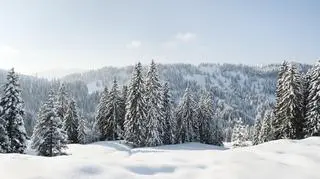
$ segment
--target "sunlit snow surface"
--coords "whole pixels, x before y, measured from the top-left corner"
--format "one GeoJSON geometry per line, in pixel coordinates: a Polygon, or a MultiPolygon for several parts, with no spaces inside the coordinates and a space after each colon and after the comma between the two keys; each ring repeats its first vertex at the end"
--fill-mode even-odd
{"type": "Polygon", "coordinates": [[[111,179],[172,179],[272,179],[320,179],[320,138],[316,137],[298,141],[294,140],[283,140],[275,141],[256,146],[243,148],[230,149],[194,143],[166,146],[154,148],[144,148],[132,149],[118,142],[101,142],[85,145],[69,145],[68,156],[64,156],[49,158],[29,155],[11,154],[0,154],[0,179],[111,179]]]}

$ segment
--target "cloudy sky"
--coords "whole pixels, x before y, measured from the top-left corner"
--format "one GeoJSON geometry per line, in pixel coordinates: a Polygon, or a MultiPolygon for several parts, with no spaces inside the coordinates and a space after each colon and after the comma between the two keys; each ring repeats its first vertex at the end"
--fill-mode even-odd
{"type": "Polygon", "coordinates": [[[152,58],[161,63],[190,63],[197,64],[201,62],[224,63],[263,64],[291,60],[308,63],[314,63],[320,56],[320,1],[314,0],[273,0],[266,1],[246,0],[231,1],[199,0],[76,0],[0,0],[0,68],[5,69],[13,66],[21,72],[31,74],[52,69],[91,69],[106,66],[123,66],[133,64],[139,61],[147,64],[152,58]]]}

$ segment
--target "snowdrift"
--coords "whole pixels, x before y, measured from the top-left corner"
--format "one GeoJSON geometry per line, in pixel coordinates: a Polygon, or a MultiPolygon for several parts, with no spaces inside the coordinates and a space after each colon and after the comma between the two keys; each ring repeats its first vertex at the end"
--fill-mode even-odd
{"type": "Polygon", "coordinates": [[[153,148],[144,148],[132,149],[117,142],[101,142],[85,145],[69,145],[68,153],[71,155],[49,158],[29,155],[13,154],[0,154],[0,179],[90,179],[180,179],[268,179],[272,178],[291,179],[320,179],[320,138],[314,137],[302,140],[282,140],[274,141],[256,146],[250,147],[231,149],[194,143],[165,146],[153,148]]]}

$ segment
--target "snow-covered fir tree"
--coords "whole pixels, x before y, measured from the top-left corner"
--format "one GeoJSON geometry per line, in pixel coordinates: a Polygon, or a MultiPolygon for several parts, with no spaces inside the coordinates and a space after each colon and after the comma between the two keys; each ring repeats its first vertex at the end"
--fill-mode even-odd
{"type": "MultiPolygon", "coordinates": [[[[3,120],[0,116],[0,153],[5,153],[9,151],[9,140],[7,132],[5,126],[6,126],[5,121],[6,120],[3,120]]],[[[1,113],[1,108],[0,111],[1,113]]]]}
{"type": "Polygon", "coordinates": [[[198,121],[197,117],[196,106],[193,96],[190,91],[189,88],[187,88],[175,111],[175,115],[177,123],[177,127],[176,140],[177,143],[194,142],[199,141],[198,121]]]}
{"type": "Polygon", "coordinates": [[[215,115],[213,107],[214,107],[214,103],[213,98],[211,94],[207,92],[203,92],[200,99],[198,106],[198,110],[197,115],[199,122],[199,127],[200,141],[201,143],[210,144],[221,146],[223,145],[223,133],[219,123],[218,118],[215,118],[215,115]]]}
{"type": "Polygon", "coordinates": [[[276,139],[286,138],[293,139],[298,139],[303,137],[303,133],[302,129],[304,121],[303,112],[303,108],[304,110],[303,104],[304,104],[302,83],[300,75],[294,64],[290,64],[286,71],[280,76],[279,80],[280,86],[279,84],[280,89],[277,89],[277,96],[277,103],[275,111],[276,118],[272,124],[274,131],[273,138],[276,139]]]}
{"type": "Polygon", "coordinates": [[[120,97],[120,104],[121,112],[120,117],[121,115],[121,122],[119,122],[123,125],[121,127],[122,135],[118,137],[121,139],[123,139],[124,135],[124,124],[126,112],[126,104],[128,93],[128,88],[125,84],[124,86],[123,84],[120,97]]]}
{"type": "Polygon", "coordinates": [[[88,122],[86,122],[86,143],[90,143],[94,142],[99,141],[101,136],[100,137],[100,133],[99,130],[98,125],[95,124],[95,120],[92,125],[88,122]]]}
{"type": "Polygon", "coordinates": [[[170,95],[168,83],[165,83],[162,88],[162,93],[161,95],[162,99],[161,104],[161,108],[163,116],[163,140],[162,138],[163,144],[172,144],[175,142],[175,138],[176,122],[174,117],[173,116],[173,106],[170,95]]]}
{"type": "MultiPolygon", "coordinates": [[[[252,144],[254,145],[261,144],[260,135],[262,124],[265,118],[267,112],[274,110],[274,104],[268,101],[265,102],[262,103],[262,104],[258,106],[257,110],[257,114],[255,120],[255,126],[254,124],[253,129],[252,144]]],[[[274,121],[270,121],[271,123],[274,121]]]]}
{"type": "Polygon", "coordinates": [[[242,147],[247,146],[246,140],[247,136],[246,126],[243,125],[243,123],[242,119],[238,119],[237,121],[236,119],[236,123],[233,129],[232,136],[232,142],[234,147],[242,147]]]}
{"type": "Polygon", "coordinates": [[[122,137],[123,133],[122,129],[123,127],[122,118],[122,114],[123,112],[121,106],[121,99],[119,94],[118,85],[116,79],[114,79],[112,88],[111,89],[107,100],[106,107],[106,118],[104,123],[100,123],[104,126],[99,126],[104,129],[104,134],[107,140],[116,140],[122,137]]]}
{"type": "Polygon", "coordinates": [[[0,104],[2,110],[0,117],[4,122],[6,132],[8,136],[9,142],[9,148],[8,152],[13,153],[24,153],[26,146],[27,136],[24,124],[23,117],[25,113],[24,108],[24,103],[21,97],[21,91],[20,86],[18,80],[18,76],[12,68],[8,73],[7,77],[7,81],[4,87],[4,93],[1,99],[0,104]]]}
{"type": "MultiPolygon", "coordinates": [[[[281,124],[280,118],[284,115],[282,111],[280,111],[280,110],[284,104],[283,103],[282,101],[284,97],[284,77],[288,70],[288,63],[285,61],[284,60],[279,69],[277,80],[276,91],[276,105],[274,110],[275,115],[275,119],[273,122],[272,126],[279,129],[281,124]]],[[[280,130],[276,130],[275,128],[274,133],[273,135],[275,140],[280,138],[280,130]]]]}
{"type": "Polygon", "coordinates": [[[81,144],[86,144],[88,140],[87,139],[87,129],[86,120],[85,118],[81,116],[80,119],[79,117],[77,132],[78,130],[78,142],[81,144]]]}
{"type": "Polygon", "coordinates": [[[306,113],[304,129],[304,134],[307,136],[320,136],[320,87],[319,89],[320,83],[320,61],[318,61],[315,65],[310,73],[310,78],[309,85],[307,90],[308,94],[306,102],[306,113]]]}
{"type": "Polygon", "coordinates": [[[260,136],[261,129],[263,121],[263,118],[257,118],[255,122],[254,129],[253,137],[252,140],[252,144],[255,145],[259,144],[261,143],[260,136]]]}
{"type": "MultiPolygon", "coordinates": [[[[316,68],[316,65],[314,65],[313,68],[309,69],[305,74],[303,74],[301,78],[302,78],[303,97],[304,98],[303,109],[303,115],[305,120],[304,121],[305,123],[303,124],[306,125],[307,118],[306,120],[307,114],[307,110],[309,94],[310,94],[309,90],[311,81],[311,74],[314,68],[316,68]]],[[[308,136],[308,132],[304,129],[306,129],[304,125],[303,131],[304,135],[307,136],[308,136]]]]}
{"type": "Polygon", "coordinates": [[[146,120],[147,114],[146,108],[145,93],[144,82],[142,72],[142,66],[140,62],[135,66],[131,81],[128,91],[128,94],[126,106],[126,113],[124,127],[125,129],[124,138],[126,142],[136,147],[145,146],[146,142],[146,120]]]}
{"type": "Polygon", "coordinates": [[[57,93],[55,105],[56,105],[57,113],[62,120],[64,120],[68,110],[69,104],[69,97],[67,93],[66,88],[64,83],[61,83],[61,84],[57,93]]]}
{"type": "Polygon", "coordinates": [[[93,127],[95,132],[96,131],[97,131],[97,135],[99,135],[100,140],[105,140],[107,137],[106,130],[105,132],[104,126],[106,126],[106,112],[107,102],[109,94],[107,86],[106,88],[105,86],[104,90],[101,95],[99,103],[97,107],[96,114],[95,122],[93,127]]]}
{"type": "Polygon", "coordinates": [[[274,112],[271,110],[267,110],[265,113],[261,126],[259,134],[259,143],[262,143],[270,141],[273,137],[272,138],[273,133],[272,122],[274,119],[274,112]]]}
{"type": "Polygon", "coordinates": [[[161,106],[162,99],[161,98],[161,86],[158,75],[156,64],[152,61],[147,74],[146,82],[145,87],[146,91],[145,92],[147,113],[146,124],[146,146],[157,146],[162,144],[162,142],[164,131],[163,126],[164,128],[164,121],[161,106]]]}
{"type": "Polygon", "coordinates": [[[63,124],[61,119],[57,113],[54,96],[52,90],[49,94],[48,100],[45,102],[39,111],[38,120],[33,133],[32,140],[32,148],[37,151],[38,155],[45,156],[55,156],[64,154],[64,150],[67,149],[67,136],[66,131],[63,130],[63,124]]]}
{"type": "Polygon", "coordinates": [[[68,106],[67,111],[64,118],[64,130],[67,132],[68,140],[69,143],[78,143],[78,131],[79,117],[79,113],[77,105],[74,99],[71,99],[68,106]]]}

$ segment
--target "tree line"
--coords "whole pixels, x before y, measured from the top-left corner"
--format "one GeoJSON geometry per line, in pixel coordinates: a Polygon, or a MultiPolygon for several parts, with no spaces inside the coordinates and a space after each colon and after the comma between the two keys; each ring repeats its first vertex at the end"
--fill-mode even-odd
{"type": "MultiPolygon", "coordinates": [[[[168,144],[175,144],[189,142],[200,142],[208,144],[222,145],[223,136],[221,126],[213,107],[213,98],[212,94],[206,91],[202,92],[199,102],[195,102],[192,92],[187,88],[179,104],[175,107],[172,101],[168,83],[164,83],[160,81],[157,69],[157,65],[152,61],[146,74],[143,71],[141,63],[136,64],[132,74],[131,82],[128,87],[124,85],[120,91],[116,78],[110,91],[106,88],[101,94],[100,101],[97,107],[95,120],[93,126],[89,126],[86,121],[79,112],[76,102],[67,93],[63,83],[57,91],[50,90],[47,98],[42,104],[39,110],[36,123],[31,140],[31,147],[37,151],[38,155],[47,156],[53,156],[65,154],[66,144],[71,143],[87,143],[101,140],[122,140],[129,145],[135,147],[156,146],[168,144]]],[[[13,69],[9,73],[3,97],[1,100],[0,137],[0,152],[5,153],[24,153],[27,146],[27,136],[24,128],[23,119],[24,112],[20,86],[18,82],[18,76],[13,69]]]]}
{"type": "MultiPolygon", "coordinates": [[[[143,70],[141,63],[135,65],[129,85],[125,85],[120,88],[115,78],[111,90],[106,89],[101,93],[99,104],[97,105],[95,119],[93,125],[89,125],[87,119],[80,113],[76,103],[67,91],[63,83],[57,91],[50,90],[47,98],[42,104],[38,112],[37,121],[31,139],[31,146],[39,155],[46,156],[64,155],[68,143],[88,143],[96,141],[113,140],[121,140],[133,147],[149,147],[190,142],[198,142],[223,146],[223,130],[220,111],[214,100],[214,93],[204,90],[195,97],[192,90],[187,87],[177,106],[172,102],[169,84],[160,80],[156,63],[152,61],[146,73],[143,70]]],[[[292,139],[299,139],[307,137],[320,135],[320,111],[318,107],[320,103],[320,77],[320,63],[318,63],[305,74],[300,73],[295,65],[284,62],[279,70],[276,94],[276,103],[266,102],[259,110],[252,137],[248,126],[243,125],[243,118],[236,119],[231,138],[235,146],[244,146],[251,137],[254,145],[272,140],[287,138],[292,139]]],[[[12,68],[8,73],[3,95],[0,102],[0,153],[25,153],[28,137],[25,130],[23,121],[24,111],[24,103],[22,99],[18,76],[12,68]]]]}
{"type": "Polygon", "coordinates": [[[293,63],[290,64],[285,61],[281,66],[278,75],[276,94],[276,104],[268,104],[269,106],[261,113],[255,125],[255,130],[253,138],[253,143],[254,145],[272,140],[283,139],[300,139],[312,136],[319,136],[320,134],[320,79],[320,61],[315,64],[306,74],[301,73],[293,63]]]}

